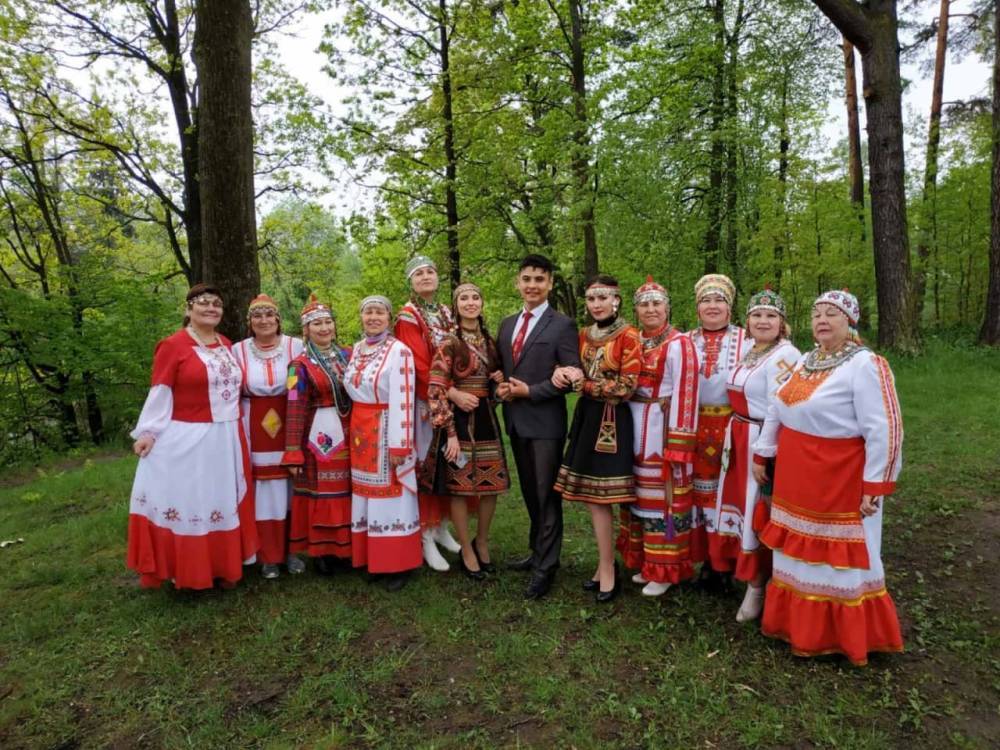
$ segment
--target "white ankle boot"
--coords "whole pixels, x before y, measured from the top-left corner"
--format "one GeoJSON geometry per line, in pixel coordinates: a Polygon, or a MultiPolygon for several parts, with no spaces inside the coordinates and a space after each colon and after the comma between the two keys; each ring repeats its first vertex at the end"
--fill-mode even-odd
{"type": "Polygon", "coordinates": [[[662,583],[649,581],[644,587],[641,592],[643,596],[656,597],[663,595],[671,587],[671,583],[662,583]]]}
{"type": "Polygon", "coordinates": [[[748,584],[744,598],[736,615],[736,621],[741,623],[751,621],[760,617],[763,608],[765,589],[764,587],[755,587],[748,584]]]}
{"type": "Polygon", "coordinates": [[[423,556],[424,560],[429,567],[435,571],[444,572],[448,571],[450,567],[448,563],[437,548],[434,539],[434,532],[431,528],[422,532],[422,542],[423,556]]]}
{"type": "Polygon", "coordinates": [[[457,553],[461,552],[461,546],[458,541],[453,538],[446,522],[443,522],[433,529],[433,537],[435,542],[443,547],[448,551],[453,553],[457,553]]]}
{"type": "Polygon", "coordinates": [[[640,584],[645,584],[649,582],[644,577],[641,572],[637,572],[637,573],[633,575],[631,579],[633,583],[640,584]]]}

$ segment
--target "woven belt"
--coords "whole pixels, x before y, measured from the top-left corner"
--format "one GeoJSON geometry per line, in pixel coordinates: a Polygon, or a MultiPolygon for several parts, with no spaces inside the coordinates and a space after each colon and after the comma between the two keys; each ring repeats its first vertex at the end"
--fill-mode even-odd
{"type": "Polygon", "coordinates": [[[704,405],[699,407],[699,414],[709,416],[728,416],[733,412],[732,407],[728,405],[704,405]]]}

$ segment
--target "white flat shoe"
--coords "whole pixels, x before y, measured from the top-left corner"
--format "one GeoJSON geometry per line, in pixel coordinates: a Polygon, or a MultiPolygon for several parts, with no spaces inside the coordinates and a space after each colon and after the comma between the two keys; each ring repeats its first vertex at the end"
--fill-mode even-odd
{"type": "Polygon", "coordinates": [[[461,552],[461,546],[457,540],[452,536],[446,522],[443,522],[433,530],[433,537],[435,542],[443,547],[448,551],[453,553],[457,553],[461,552]]]}
{"type": "Polygon", "coordinates": [[[426,564],[432,569],[439,572],[447,572],[450,568],[448,562],[441,554],[434,541],[432,530],[429,529],[422,532],[422,543],[423,557],[426,564]]]}
{"type": "Polygon", "coordinates": [[[649,582],[644,577],[641,572],[637,572],[639,573],[634,574],[631,579],[633,583],[640,584],[645,584],[649,582]]]}
{"type": "Polygon", "coordinates": [[[649,581],[644,587],[641,592],[643,596],[654,597],[662,596],[671,587],[671,583],[662,583],[649,581]]]}
{"type": "Polygon", "coordinates": [[[761,615],[764,603],[765,587],[755,587],[748,585],[744,598],[736,615],[736,621],[741,623],[755,620],[761,615]]]}

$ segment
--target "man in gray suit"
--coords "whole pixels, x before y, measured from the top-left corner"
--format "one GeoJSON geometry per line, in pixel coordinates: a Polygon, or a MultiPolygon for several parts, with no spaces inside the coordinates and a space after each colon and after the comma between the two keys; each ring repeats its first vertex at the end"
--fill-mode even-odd
{"type": "Polygon", "coordinates": [[[501,321],[496,341],[505,381],[498,386],[497,395],[503,402],[503,413],[518,473],[520,485],[531,523],[529,556],[507,565],[513,569],[533,571],[524,597],[537,600],[547,594],[559,564],[563,527],[561,496],[553,488],[560,465],[567,428],[566,393],[571,386],[557,387],[551,380],[555,367],[568,366],[580,367],[577,330],[574,322],[548,305],[548,296],[553,284],[553,267],[549,259],[540,255],[528,255],[521,261],[516,283],[523,302],[522,311],[501,321]]]}

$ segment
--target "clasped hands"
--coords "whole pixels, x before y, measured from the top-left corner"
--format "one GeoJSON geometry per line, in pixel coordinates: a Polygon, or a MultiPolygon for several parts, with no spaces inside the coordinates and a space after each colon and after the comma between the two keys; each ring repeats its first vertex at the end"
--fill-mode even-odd
{"type": "Polygon", "coordinates": [[[578,392],[582,390],[585,377],[583,372],[579,367],[573,366],[562,366],[555,369],[551,377],[551,382],[558,388],[572,387],[574,391],[578,392]]]}

